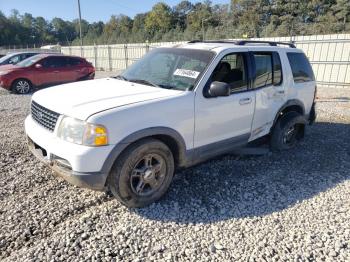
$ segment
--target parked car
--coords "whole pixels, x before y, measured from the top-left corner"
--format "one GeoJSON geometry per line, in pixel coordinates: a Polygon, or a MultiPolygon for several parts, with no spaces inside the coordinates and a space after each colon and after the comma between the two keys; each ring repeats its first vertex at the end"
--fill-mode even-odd
{"type": "Polygon", "coordinates": [[[17,52],[8,54],[7,55],[0,58],[0,66],[5,65],[11,64],[15,64],[35,55],[39,54],[39,52],[17,52]]]}
{"type": "Polygon", "coordinates": [[[54,171],[72,184],[97,190],[110,190],[119,201],[129,207],[142,207],[154,202],[164,195],[172,181],[174,170],[191,166],[213,157],[250,144],[258,140],[268,139],[272,151],[292,149],[303,136],[306,125],[315,122],[315,106],[316,84],[312,69],[305,54],[292,44],[248,41],[232,42],[198,42],[194,41],[171,48],[156,48],[117,77],[70,84],[39,91],[32,96],[31,113],[25,120],[25,128],[31,151],[40,159],[49,165],[54,171]]]}
{"type": "Polygon", "coordinates": [[[20,94],[28,94],[34,87],[37,88],[82,80],[93,79],[95,74],[95,70],[91,63],[88,62],[83,58],[72,56],[68,56],[57,54],[38,54],[38,55],[31,57],[16,64],[0,67],[0,86],[4,88],[20,94]]]}

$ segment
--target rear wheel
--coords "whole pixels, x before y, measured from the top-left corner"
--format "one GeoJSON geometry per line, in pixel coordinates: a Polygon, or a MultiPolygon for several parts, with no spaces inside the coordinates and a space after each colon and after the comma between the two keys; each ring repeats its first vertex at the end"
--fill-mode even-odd
{"type": "Polygon", "coordinates": [[[23,79],[19,79],[15,81],[14,82],[12,86],[12,91],[13,91],[18,94],[27,94],[31,91],[32,87],[32,85],[29,80],[23,79]]]}
{"type": "Polygon", "coordinates": [[[144,139],[132,145],[124,151],[120,157],[116,162],[108,178],[108,186],[115,197],[124,205],[128,207],[144,207],[160,199],[166,192],[172,180],[174,171],[174,161],[172,153],[166,145],[155,139],[144,139]]]}
{"type": "Polygon", "coordinates": [[[302,139],[304,135],[305,121],[299,113],[295,112],[289,112],[284,115],[282,115],[275,125],[272,131],[270,145],[272,151],[278,151],[290,149],[297,145],[298,141],[302,139]]]}

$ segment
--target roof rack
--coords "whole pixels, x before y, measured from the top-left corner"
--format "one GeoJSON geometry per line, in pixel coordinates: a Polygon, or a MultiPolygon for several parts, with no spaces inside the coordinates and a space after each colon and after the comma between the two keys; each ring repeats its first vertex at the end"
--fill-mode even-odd
{"type": "Polygon", "coordinates": [[[236,42],[237,45],[244,45],[252,43],[260,44],[259,43],[265,44],[269,44],[270,46],[285,45],[286,45],[292,48],[296,48],[295,44],[292,42],[282,42],[268,41],[264,41],[248,40],[241,40],[236,42]]]}
{"type": "Polygon", "coordinates": [[[231,40],[204,40],[206,41],[198,40],[193,40],[188,42],[189,43],[229,43],[237,45],[244,45],[252,43],[255,44],[267,44],[271,46],[284,45],[286,45],[292,48],[296,48],[294,42],[289,42],[291,43],[285,42],[266,41],[248,40],[241,40],[237,41],[231,40]]]}

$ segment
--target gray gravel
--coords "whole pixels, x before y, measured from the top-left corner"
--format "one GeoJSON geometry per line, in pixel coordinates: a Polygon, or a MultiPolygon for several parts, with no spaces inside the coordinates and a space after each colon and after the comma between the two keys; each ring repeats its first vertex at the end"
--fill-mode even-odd
{"type": "Polygon", "coordinates": [[[0,89],[0,261],[75,261],[79,260],[108,261],[153,261],[157,260],[178,261],[275,261],[285,260],[312,261],[350,261],[350,89],[320,89],[317,109],[319,117],[315,125],[308,128],[305,140],[295,149],[284,153],[255,157],[224,156],[178,173],[167,195],[158,203],[143,209],[128,209],[103,193],[77,188],[52,176],[51,171],[36,160],[27,150],[22,122],[29,111],[30,96],[11,95],[0,89]]]}

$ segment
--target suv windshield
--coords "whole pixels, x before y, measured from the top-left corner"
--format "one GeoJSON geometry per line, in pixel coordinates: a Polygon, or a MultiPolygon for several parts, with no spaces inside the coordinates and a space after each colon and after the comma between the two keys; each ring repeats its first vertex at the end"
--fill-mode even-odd
{"type": "Polygon", "coordinates": [[[205,50],[200,50],[177,48],[157,48],[150,52],[141,59],[125,70],[118,78],[128,81],[151,85],[163,88],[183,90],[192,90],[211,61],[215,54],[213,52],[205,50]]]}
{"type": "Polygon", "coordinates": [[[17,65],[21,67],[27,67],[32,65],[41,59],[42,59],[42,56],[38,55],[34,55],[36,56],[33,56],[22,61],[16,64],[17,65]]]}

